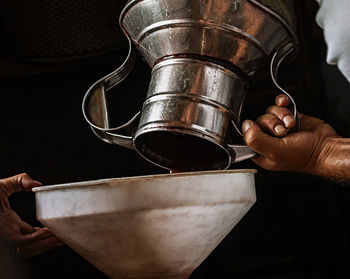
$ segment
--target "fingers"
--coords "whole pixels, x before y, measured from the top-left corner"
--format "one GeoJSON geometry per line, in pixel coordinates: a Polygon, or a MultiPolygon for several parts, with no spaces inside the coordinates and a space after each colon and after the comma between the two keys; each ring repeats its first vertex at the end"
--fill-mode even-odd
{"type": "Polygon", "coordinates": [[[35,227],[32,228],[33,232],[28,234],[23,235],[19,234],[11,234],[11,237],[9,238],[9,242],[16,247],[16,253],[23,256],[27,257],[31,257],[39,254],[51,249],[65,245],[61,241],[54,236],[47,228],[41,228],[35,227]]]}
{"type": "Polygon", "coordinates": [[[30,225],[27,223],[23,221],[20,221],[19,225],[20,233],[25,234],[23,235],[28,234],[30,234],[34,232],[34,228],[30,225]]]}
{"type": "Polygon", "coordinates": [[[279,136],[277,137],[282,137],[287,135],[288,131],[285,127],[284,124],[280,119],[275,116],[271,114],[264,114],[257,119],[257,123],[262,127],[262,129],[267,131],[272,135],[279,136]]]}
{"type": "Polygon", "coordinates": [[[286,128],[290,129],[294,127],[296,123],[296,119],[294,118],[292,113],[288,108],[284,107],[274,106],[270,106],[266,111],[266,113],[273,115],[279,119],[283,123],[286,128]]]}
{"type": "Polygon", "coordinates": [[[244,134],[244,138],[247,145],[253,150],[259,154],[264,155],[262,156],[267,156],[271,150],[281,149],[281,143],[280,139],[273,137],[270,136],[264,132],[258,124],[252,121],[248,120],[247,120],[245,121],[244,121],[242,126],[242,130],[244,134]]]}
{"type": "Polygon", "coordinates": [[[263,130],[268,131],[272,135],[279,137],[283,137],[287,135],[288,131],[293,128],[294,128],[297,123],[296,119],[293,117],[293,113],[287,108],[290,102],[289,98],[285,95],[281,94],[281,95],[277,96],[275,100],[276,105],[271,106],[266,110],[266,114],[262,115],[257,119],[257,123],[260,125],[263,130]]]}
{"type": "Polygon", "coordinates": [[[38,238],[43,238],[48,237],[53,235],[49,230],[49,229],[45,227],[39,228],[41,227],[35,227],[33,228],[34,232],[36,232],[40,231],[40,235],[39,233],[38,238]]]}
{"type": "MultiPolygon", "coordinates": [[[[17,248],[23,246],[32,245],[37,242],[47,238],[54,238],[47,228],[33,228],[27,223],[22,221],[18,215],[11,209],[8,198],[11,194],[21,191],[29,191],[34,187],[43,186],[40,182],[33,180],[26,172],[18,175],[0,180],[0,220],[2,225],[0,228],[0,241],[5,243],[7,245],[13,245],[17,248]]],[[[44,249],[39,246],[39,250],[34,250],[35,253],[38,253],[44,249]]],[[[52,246],[56,242],[47,240],[47,242],[52,246]]]]}
{"type": "Polygon", "coordinates": [[[38,240],[33,243],[21,246],[21,247],[17,249],[17,253],[22,256],[29,258],[30,258],[43,253],[49,250],[57,248],[66,245],[56,237],[53,235],[51,235],[44,238],[38,240]]]}
{"type": "Polygon", "coordinates": [[[39,187],[42,186],[42,183],[38,181],[31,178],[28,174],[24,173],[22,174],[20,174],[18,180],[24,190],[29,192],[30,191],[35,187],[39,187]]]}
{"type": "Polygon", "coordinates": [[[43,238],[45,238],[52,235],[50,231],[46,228],[34,228],[34,232],[27,234],[17,236],[16,239],[14,239],[12,240],[20,245],[24,245],[31,244],[43,238]]]}
{"type": "Polygon", "coordinates": [[[288,107],[290,103],[289,97],[284,94],[281,94],[279,95],[275,98],[275,103],[277,106],[284,107],[288,107]]]}
{"type": "Polygon", "coordinates": [[[42,186],[42,185],[43,184],[38,181],[32,179],[28,174],[24,173],[18,175],[7,178],[1,179],[0,182],[0,186],[5,193],[9,196],[14,193],[21,191],[30,191],[32,188],[42,186]]]}

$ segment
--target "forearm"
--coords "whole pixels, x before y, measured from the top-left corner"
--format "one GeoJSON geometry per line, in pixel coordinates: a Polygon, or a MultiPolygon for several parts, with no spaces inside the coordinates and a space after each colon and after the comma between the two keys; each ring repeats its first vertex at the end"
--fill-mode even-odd
{"type": "Polygon", "coordinates": [[[342,138],[330,138],[320,154],[319,153],[318,163],[313,170],[313,174],[336,180],[337,181],[350,182],[350,138],[342,138]]]}

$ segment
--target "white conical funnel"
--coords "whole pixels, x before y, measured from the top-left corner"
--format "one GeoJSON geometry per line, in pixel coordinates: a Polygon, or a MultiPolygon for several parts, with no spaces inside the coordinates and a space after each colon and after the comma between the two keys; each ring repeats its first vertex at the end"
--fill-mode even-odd
{"type": "Polygon", "coordinates": [[[253,170],[205,172],[103,180],[87,182],[35,188],[38,219],[63,241],[91,263],[111,278],[120,279],[152,278],[187,279],[193,271],[212,251],[246,213],[256,200],[253,170]]]}

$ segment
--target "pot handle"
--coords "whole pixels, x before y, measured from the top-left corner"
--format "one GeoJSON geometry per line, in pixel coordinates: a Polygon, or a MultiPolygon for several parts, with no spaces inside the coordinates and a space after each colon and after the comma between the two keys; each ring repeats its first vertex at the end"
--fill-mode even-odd
{"type": "MultiPolygon", "coordinates": [[[[290,43],[275,52],[272,58],[270,65],[270,74],[273,82],[277,88],[291,100],[293,115],[296,118],[297,122],[296,126],[289,131],[291,132],[296,131],[300,129],[300,118],[297,109],[296,104],[292,96],[284,89],[279,85],[277,81],[278,71],[280,66],[286,58],[288,56],[294,51],[296,46],[294,44],[290,43]]],[[[232,163],[240,162],[241,161],[255,157],[257,154],[246,145],[236,145],[228,144],[227,146],[233,158],[232,163]]],[[[244,135],[238,127],[236,123],[232,120],[231,122],[238,133],[243,137],[244,135]]]]}
{"type": "Polygon", "coordinates": [[[293,98],[286,90],[281,87],[277,81],[278,73],[280,66],[284,61],[296,48],[296,46],[291,43],[289,43],[277,51],[273,56],[270,66],[270,74],[273,82],[278,89],[290,99],[291,103],[291,107],[293,114],[293,116],[296,120],[296,126],[292,129],[289,131],[292,132],[296,131],[300,129],[300,118],[297,109],[296,103],[293,98]]]}
{"type": "Polygon", "coordinates": [[[125,124],[118,127],[111,128],[110,124],[107,97],[106,92],[123,81],[129,74],[132,70],[134,66],[136,58],[135,52],[132,47],[130,39],[128,38],[129,49],[127,57],[121,66],[111,73],[97,81],[89,88],[84,97],[82,104],[82,109],[84,117],[97,137],[106,142],[112,144],[117,144],[130,149],[134,149],[133,140],[137,127],[140,114],[140,111],[129,121],[125,124]]]}

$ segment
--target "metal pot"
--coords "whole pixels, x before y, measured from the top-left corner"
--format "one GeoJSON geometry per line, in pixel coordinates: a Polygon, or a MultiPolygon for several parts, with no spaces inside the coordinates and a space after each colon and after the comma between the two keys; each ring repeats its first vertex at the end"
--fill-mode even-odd
{"type": "MultiPolygon", "coordinates": [[[[120,16],[120,26],[128,38],[130,46],[130,52],[123,65],[114,72],[98,81],[88,90],[83,102],[84,115],[94,132],[104,141],[133,149],[151,162],[166,169],[191,171],[196,170],[227,169],[231,163],[250,158],[255,155],[247,146],[234,144],[230,130],[231,124],[237,134],[241,134],[239,129],[242,106],[248,92],[250,80],[262,71],[270,70],[272,78],[276,85],[292,99],[276,82],[278,69],[283,60],[296,49],[297,39],[290,24],[292,12],[283,1],[278,1],[278,5],[271,3],[280,13],[255,0],[202,0],[198,1],[182,0],[131,0],[126,5],[120,16]],[[144,59],[152,68],[152,76],[146,99],[141,112],[136,115],[125,125],[115,128],[110,128],[105,92],[126,78],[133,66],[135,58],[132,46],[133,43],[144,59]]],[[[294,117],[297,117],[297,109],[293,100],[294,117]]]]}

